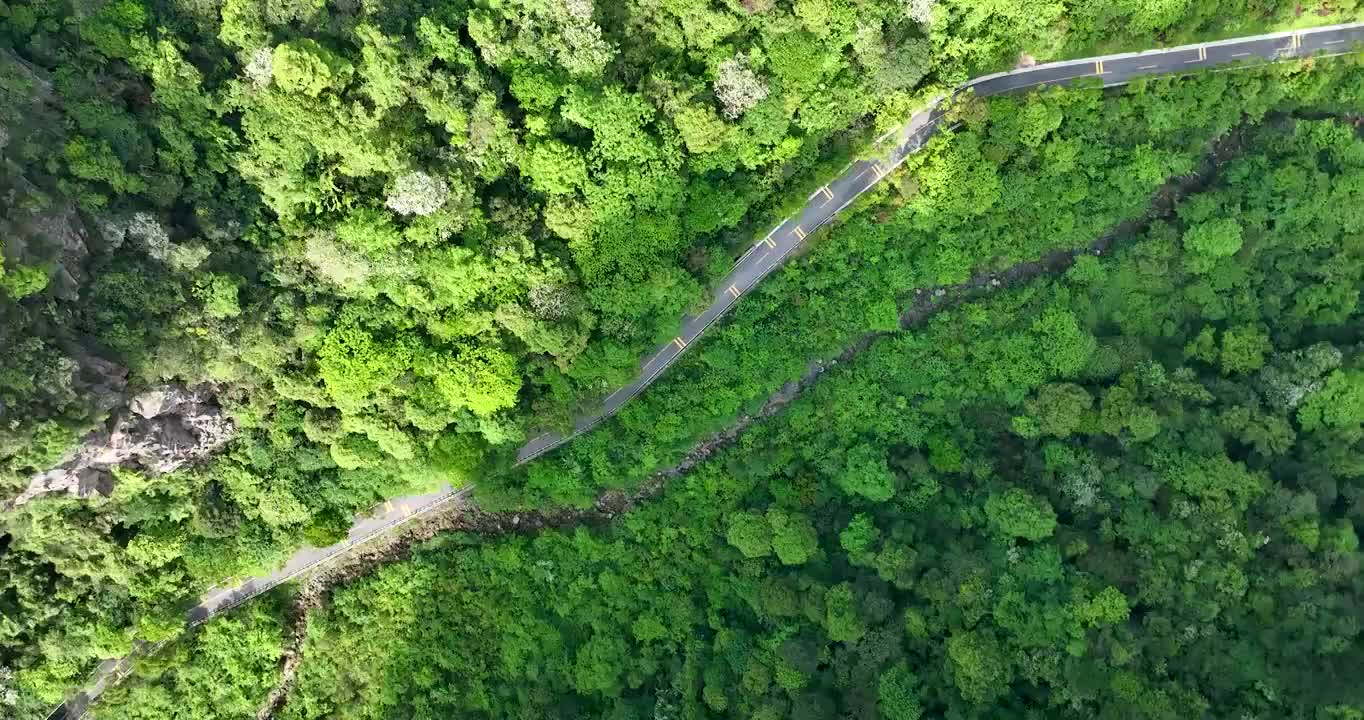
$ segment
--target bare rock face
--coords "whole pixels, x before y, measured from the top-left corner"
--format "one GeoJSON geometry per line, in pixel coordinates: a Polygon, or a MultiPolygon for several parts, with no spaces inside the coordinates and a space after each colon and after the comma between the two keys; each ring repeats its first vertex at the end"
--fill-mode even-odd
{"type": "Polygon", "coordinates": [[[95,355],[78,346],[70,345],[63,348],[67,354],[75,363],[77,368],[74,386],[84,400],[86,406],[101,412],[109,412],[124,402],[127,385],[127,369],[118,364],[95,355]]]}
{"type": "Polygon", "coordinates": [[[62,249],[59,262],[52,278],[52,287],[56,295],[63,300],[76,300],[79,296],[79,289],[89,280],[85,267],[85,262],[90,253],[87,244],[88,230],[73,206],[69,204],[50,212],[40,220],[41,231],[52,241],[59,242],[62,249]]]}
{"type": "Polygon", "coordinates": [[[0,102],[11,111],[0,115],[0,129],[6,142],[0,144],[0,205],[6,208],[0,219],[0,249],[8,260],[52,268],[48,292],[59,299],[74,300],[87,277],[84,265],[90,251],[88,247],[89,231],[74,204],[53,191],[54,181],[39,166],[18,164],[4,146],[19,147],[30,143],[44,147],[60,147],[64,141],[60,130],[63,126],[49,72],[24,60],[10,49],[0,52],[0,74],[7,80],[0,90],[0,102]]]}
{"type": "Polygon", "coordinates": [[[223,446],[234,435],[235,427],[214,400],[210,386],[189,389],[171,384],[146,390],[129,401],[127,410],[116,414],[107,428],[93,432],[57,467],[31,477],[28,488],[13,501],[12,508],[40,495],[58,493],[84,497],[97,493],[107,496],[114,488],[113,467],[128,467],[155,474],[168,473],[207,456],[223,446]]]}
{"type": "Polygon", "coordinates": [[[40,209],[16,209],[23,198],[44,197],[43,193],[11,163],[6,163],[5,170],[9,180],[9,187],[0,202],[11,207],[0,220],[0,249],[11,259],[37,265],[53,260],[48,291],[58,299],[72,301],[79,299],[79,289],[89,278],[84,266],[90,254],[88,228],[72,203],[55,201],[40,209]]]}
{"type": "Polygon", "coordinates": [[[183,389],[173,386],[161,386],[163,387],[149,389],[131,399],[129,403],[129,409],[134,414],[144,419],[150,420],[166,414],[176,413],[188,403],[194,401],[193,396],[186,393],[183,389]]]}

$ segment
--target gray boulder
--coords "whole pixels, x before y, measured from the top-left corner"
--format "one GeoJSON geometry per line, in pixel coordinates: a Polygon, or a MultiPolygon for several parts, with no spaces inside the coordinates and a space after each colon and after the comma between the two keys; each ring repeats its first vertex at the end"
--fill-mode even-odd
{"type": "Polygon", "coordinates": [[[16,507],[38,496],[57,493],[80,497],[111,494],[114,486],[113,469],[121,466],[155,474],[165,474],[207,457],[227,443],[236,430],[215,401],[210,385],[189,389],[174,384],[147,389],[130,400],[127,409],[115,413],[107,427],[90,433],[58,466],[33,476],[24,492],[12,501],[11,507],[16,507]]]}

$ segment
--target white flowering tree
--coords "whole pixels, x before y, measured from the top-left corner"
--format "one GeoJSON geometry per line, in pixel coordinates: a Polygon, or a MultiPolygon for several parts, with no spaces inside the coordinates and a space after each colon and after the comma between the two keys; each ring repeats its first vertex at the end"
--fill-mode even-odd
{"type": "Polygon", "coordinates": [[[450,188],[444,180],[420,171],[414,171],[398,177],[387,195],[385,205],[399,214],[425,216],[434,213],[444,205],[449,196],[450,188]]]}
{"type": "Polygon", "coordinates": [[[723,107],[724,114],[731,119],[737,118],[767,97],[769,92],[767,85],[748,65],[747,57],[739,55],[722,62],[717,69],[717,74],[714,84],[714,90],[723,107]]]}
{"type": "Polygon", "coordinates": [[[273,49],[268,47],[261,47],[250,53],[248,61],[243,69],[243,73],[254,88],[258,90],[266,88],[271,84],[273,67],[273,49]]]}
{"type": "Polygon", "coordinates": [[[906,15],[912,20],[920,25],[927,27],[932,24],[933,14],[933,8],[936,0],[904,0],[904,7],[906,15]]]}

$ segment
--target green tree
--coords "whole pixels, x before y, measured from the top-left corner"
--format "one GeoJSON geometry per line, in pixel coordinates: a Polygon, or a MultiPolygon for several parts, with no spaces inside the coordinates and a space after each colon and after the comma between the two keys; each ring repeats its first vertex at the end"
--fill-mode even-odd
{"type": "Polygon", "coordinates": [[[1028,414],[1035,420],[1041,433],[1063,438],[1081,430],[1086,424],[1094,400],[1083,387],[1070,383],[1045,385],[1038,389],[1036,397],[1027,403],[1028,414]]]}
{"type": "Polygon", "coordinates": [[[1080,611],[1081,618],[1084,623],[1091,626],[1099,626],[1112,625],[1127,621],[1129,614],[1129,604],[1125,595],[1119,590],[1112,586],[1108,586],[1083,605],[1080,611]]]}
{"type": "Polygon", "coordinates": [[[1183,244],[1190,254],[1187,263],[1191,272],[1200,273],[1207,273],[1219,259],[1233,255],[1240,250],[1244,241],[1241,227],[1235,219],[1227,219],[1211,220],[1188,227],[1183,236],[1183,244]]]}
{"type": "Polygon", "coordinates": [[[896,477],[887,464],[884,455],[869,445],[859,445],[849,452],[843,469],[836,477],[837,485],[847,493],[858,495],[875,502],[883,502],[891,498],[895,493],[896,477]]]}
{"type": "Polygon", "coordinates": [[[947,657],[951,676],[962,698],[974,704],[988,703],[1004,695],[1008,690],[1013,677],[1012,666],[994,634],[987,629],[953,633],[946,641],[947,657]]]}
{"type": "Polygon", "coordinates": [[[1311,431],[1321,428],[1330,428],[1350,432],[1357,437],[1364,421],[1364,373],[1356,371],[1338,371],[1329,373],[1323,386],[1318,390],[1307,396],[1298,412],[1298,420],[1304,430],[1311,431]]]}
{"type": "Polygon", "coordinates": [[[336,53],[324,47],[315,40],[305,38],[292,40],[275,47],[272,59],[272,76],[275,83],[283,90],[315,97],[327,90],[341,90],[349,79],[354,69],[351,63],[336,53]]]}
{"type": "Polygon", "coordinates": [[[851,586],[847,583],[842,583],[829,589],[824,597],[826,612],[825,622],[829,638],[837,642],[855,642],[863,637],[866,632],[866,627],[859,615],[857,599],[851,586]]]}
{"type": "Polygon", "coordinates": [[[534,189],[549,194],[567,194],[572,193],[587,185],[588,177],[586,162],[578,151],[565,143],[551,140],[531,145],[524,169],[534,189]]]}
{"type": "Polygon", "coordinates": [[[732,546],[738,549],[747,558],[759,558],[769,556],[772,552],[772,529],[766,518],[755,513],[740,513],[730,518],[726,532],[726,540],[732,546]]]}
{"type": "Polygon", "coordinates": [[[877,711],[880,716],[892,720],[919,720],[924,712],[918,696],[919,678],[911,671],[906,663],[900,662],[881,674],[877,684],[877,711]]]}
{"type": "Polygon", "coordinates": [[[866,557],[879,545],[880,537],[880,532],[876,526],[872,517],[864,513],[858,513],[839,534],[840,546],[854,559],[866,557]]]}
{"type": "Polygon", "coordinates": [[[356,411],[374,402],[377,394],[386,389],[411,365],[411,351],[402,344],[385,343],[357,324],[347,323],[333,328],[325,337],[318,353],[319,374],[331,398],[339,409],[346,411],[356,411]]]}
{"type": "Polygon", "coordinates": [[[1263,366],[1266,355],[1274,350],[1267,335],[1259,328],[1252,326],[1236,326],[1228,329],[1222,333],[1220,357],[1221,366],[1224,373],[1248,373],[1258,370],[1263,366]]]}
{"type": "Polygon", "coordinates": [[[1002,493],[990,495],[985,504],[985,513],[993,529],[1007,537],[1017,537],[1036,542],[1051,536],[1057,524],[1057,517],[1049,502],[1045,499],[1031,494],[1020,488],[1013,488],[1002,493]]]}
{"type": "Polygon", "coordinates": [[[766,514],[767,523],[771,529],[771,546],[780,561],[786,565],[799,565],[810,561],[819,548],[817,531],[809,518],[802,514],[773,509],[769,509],[766,514]]]}

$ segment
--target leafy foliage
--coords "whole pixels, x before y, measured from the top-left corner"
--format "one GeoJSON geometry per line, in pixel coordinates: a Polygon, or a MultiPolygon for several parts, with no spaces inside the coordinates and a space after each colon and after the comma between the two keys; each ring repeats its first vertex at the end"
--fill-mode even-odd
{"type": "MultiPolygon", "coordinates": [[[[1048,57],[1105,42],[1147,47],[1156,35],[1201,32],[1242,16],[1289,21],[1296,10],[1228,3],[1146,5],[805,0],[793,3],[379,2],[113,0],[0,4],[0,187],[6,200],[0,303],[0,496],[10,498],[105,420],[114,400],[92,376],[125,368],[133,389],[164,380],[215,383],[242,433],[213,464],[154,479],[129,469],[106,498],[44,498],[0,518],[0,660],[20,695],[20,717],[41,713],[101,658],[124,652],[132,638],[170,635],[186,601],[208,585],[271,566],[299,543],[335,540],[356,512],[395,494],[478,477],[490,503],[585,503],[599,488],[629,485],[867,330],[888,330],[912,291],[1079,246],[1140,210],[1161,181],[1190,170],[1211,137],[1276,108],[1334,109],[1360,92],[1358,76],[1333,66],[1140,85],[1119,98],[1081,91],[981,103],[957,137],[937,142],[864,212],[742,306],[730,325],[606,430],[526,472],[504,471],[512,451],[542,424],[562,424],[636,372],[642,353],[667,336],[753,236],[923,99],[967,75],[1010,65],[1021,51],[1048,57]]],[[[1229,408],[1215,420],[1261,452],[1296,448],[1294,423],[1346,433],[1358,395],[1346,343],[1313,328],[1354,317],[1355,247],[1324,240],[1357,221],[1348,128],[1304,122],[1294,129],[1326,164],[1264,156],[1293,200],[1237,214],[1220,195],[1187,207],[1166,241],[1183,240],[1174,269],[1203,278],[1175,303],[1105,316],[1123,334],[1160,336],[1191,303],[1215,325],[1180,340],[1231,385],[1267,376],[1304,419],[1229,408]],[[1249,295],[1218,296],[1240,280],[1227,262],[1261,262],[1311,257],[1312,272],[1285,282],[1275,317],[1252,316],[1249,295]],[[1306,381],[1296,368],[1309,366],[1318,340],[1343,358],[1306,381]],[[1268,235],[1297,239],[1275,252],[1268,235]]],[[[1027,442],[1069,442],[1109,429],[1115,442],[1142,445],[1178,429],[1157,393],[1170,384],[1201,398],[1187,379],[1131,366],[1133,347],[1096,340],[1091,309],[1061,293],[989,340],[996,358],[976,386],[1005,400],[1000,412],[1027,442]],[[1116,385],[1094,386],[1093,367],[1123,368],[1116,385]]],[[[906,447],[923,448],[927,470],[909,492],[925,502],[943,489],[942,474],[975,472],[975,438],[906,423],[898,446],[860,435],[812,459],[778,503],[758,503],[731,551],[796,572],[832,562],[823,520],[792,503],[831,483],[848,505],[888,503],[901,495],[906,447]]],[[[809,694],[754,707],[755,716],[828,710],[807,676],[829,659],[807,632],[763,639],[767,663],[746,682],[809,694]]],[[[845,642],[886,643],[863,611],[864,586],[850,580],[771,591],[784,616],[815,617],[845,642]]],[[[572,670],[574,686],[595,693],[640,688],[650,667],[624,672],[611,660],[686,620],[660,609],[625,636],[602,633],[572,670]]],[[[1183,492],[1223,502],[1253,497],[1263,478],[1218,461],[1176,453],[1165,459],[1183,492]]],[[[858,566],[897,589],[912,582],[916,548],[859,539],[858,566]]],[[[934,702],[918,665],[861,693],[907,717],[934,702]]],[[[988,697],[1014,674],[968,667],[1002,642],[992,633],[960,634],[958,671],[988,697]]],[[[266,676],[265,640],[239,646],[242,691],[218,709],[239,715],[266,676]]],[[[730,669],[699,670],[712,712],[739,712],[730,669]]],[[[1299,523],[1294,532],[1320,546],[1348,547],[1345,530],[1299,523]]],[[[1066,481],[1097,507],[1090,464],[1066,481]]],[[[206,681],[185,677],[156,692],[199,693],[206,681]]],[[[909,407],[920,393],[913,387],[888,402],[909,407]]],[[[1040,534],[1037,512],[1015,529],[1040,534]]],[[[1352,2],[1304,9],[1348,13],[1352,2]]],[[[211,713],[204,703],[158,704],[211,713]]],[[[895,527],[874,516],[885,543],[895,527]]]]}
{"type": "Polygon", "coordinates": [[[1355,671],[1364,657],[1357,606],[1364,414],[1361,387],[1358,226],[1304,209],[1320,186],[1347,188],[1337,199],[1354,204],[1364,169],[1364,142],[1331,120],[1282,118],[1244,130],[1241,149],[1210,182],[1112,253],[1078,263],[1068,272],[938,313],[918,329],[877,337],[854,361],[829,370],[783,412],[750,428],[740,441],[672,481],[664,495],[606,526],[496,538],[449,535],[343,589],[311,621],[298,681],[282,713],[285,718],[470,717],[972,717],[1177,718],[1206,716],[1349,717],[1364,711],[1355,671]],[[1186,232],[1194,225],[1234,214],[1243,229],[1245,251],[1214,256],[1212,267],[1192,267],[1186,232]],[[1266,338],[1258,369],[1226,371],[1217,339],[1239,327],[1266,338]],[[1327,271],[1351,289],[1304,312],[1297,296],[1324,284],[1327,271]],[[1010,350],[1055,346],[1063,349],[1047,359],[1010,350]],[[1018,418],[1032,418],[1049,432],[1020,432],[1018,418]],[[1288,173],[1316,182],[1266,183],[1288,173]],[[1349,258],[1327,269],[1322,258],[1349,258]]]}

